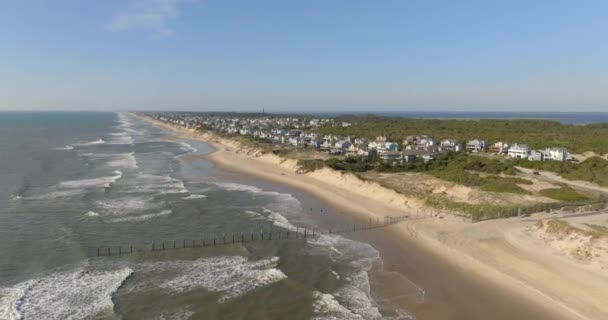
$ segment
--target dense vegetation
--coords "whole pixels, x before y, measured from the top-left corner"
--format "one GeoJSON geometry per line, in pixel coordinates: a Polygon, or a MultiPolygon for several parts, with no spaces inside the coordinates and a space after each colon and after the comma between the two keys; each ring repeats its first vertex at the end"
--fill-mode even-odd
{"type": "Polygon", "coordinates": [[[369,170],[373,168],[381,172],[423,172],[444,180],[471,187],[478,187],[485,191],[525,194],[529,193],[516,184],[531,184],[530,180],[512,177],[501,177],[497,174],[503,174],[512,175],[516,173],[512,163],[495,159],[473,156],[463,153],[447,152],[434,161],[425,162],[421,160],[414,162],[401,165],[393,165],[381,163],[373,166],[360,159],[348,157],[342,160],[338,158],[327,160],[326,164],[333,169],[354,172],[361,172],[369,170]]]}
{"type": "Polygon", "coordinates": [[[534,148],[542,148],[558,146],[566,148],[572,152],[577,153],[588,151],[603,153],[608,152],[608,139],[598,139],[598,137],[608,137],[608,124],[574,125],[568,125],[553,121],[545,120],[493,120],[489,119],[473,120],[456,120],[422,119],[374,116],[343,116],[338,119],[353,124],[347,127],[337,127],[327,126],[319,129],[320,133],[329,134],[347,135],[372,139],[377,136],[384,135],[392,137],[394,141],[401,142],[407,135],[430,135],[437,139],[452,138],[463,142],[470,139],[479,138],[487,139],[490,143],[498,141],[525,143],[534,148]]]}
{"type": "Polygon", "coordinates": [[[603,186],[608,186],[608,161],[605,160],[599,157],[591,157],[580,163],[563,162],[555,161],[534,161],[520,160],[516,161],[516,164],[522,167],[551,171],[556,173],[567,179],[574,180],[582,180],[596,183],[603,186]]]}

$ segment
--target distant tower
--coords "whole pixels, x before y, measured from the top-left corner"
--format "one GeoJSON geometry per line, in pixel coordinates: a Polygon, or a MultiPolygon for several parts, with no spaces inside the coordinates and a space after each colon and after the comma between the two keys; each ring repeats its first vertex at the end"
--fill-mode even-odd
{"type": "Polygon", "coordinates": [[[263,107],[263,112],[261,113],[265,114],[265,109],[263,107]]]}

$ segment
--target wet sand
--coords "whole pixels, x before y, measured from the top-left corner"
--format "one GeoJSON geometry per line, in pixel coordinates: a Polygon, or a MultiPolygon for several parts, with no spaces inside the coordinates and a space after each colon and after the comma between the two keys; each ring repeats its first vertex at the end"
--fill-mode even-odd
{"type": "MultiPolygon", "coordinates": [[[[395,302],[420,320],[459,319],[493,319],[500,320],[523,319],[561,319],[550,306],[540,306],[501,288],[477,276],[475,272],[457,267],[442,257],[431,252],[414,241],[405,241],[394,226],[374,230],[342,234],[347,238],[370,244],[379,251],[384,262],[384,271],[399,273],[424,290],[424,298],[421,303],[411,296],[412,291],[404,292],[405,298],[401,299],[397,298],[395,302]]],[[[339,226],[349,226],[355,223],[364,225],[368,222],[349,213],[340,210],[323,200],[303,191],[243,174],[242,176],[235,175],[230,179],[241,179],[241,181],[261,187],[265,190],[290,193],[301,202],[303,208],[313,208],[309,216],[321,227],[327,229],[335,229],[339,226]]],[[[375,293],[381,296],[391,296],[401,289],[399,282],[391,288],[391,281],[374,286],[374,275],[370,275],[372,289],[380,291],[375,293]]]]}

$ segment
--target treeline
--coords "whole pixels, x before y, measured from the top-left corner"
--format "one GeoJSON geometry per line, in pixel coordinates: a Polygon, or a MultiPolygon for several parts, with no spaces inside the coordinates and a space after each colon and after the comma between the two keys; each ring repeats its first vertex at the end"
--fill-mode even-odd
{"type": "Polygon", "coordinates": [[[526,119],[516,120],[495,120],[491,119],[469,120],[459,120],[421,119],[375,116],[341,116],[338,120],[349,122],[352,126],[344,127],[327,126],[319,128],[319,133],[328,134],[347,135],[372,139],[381,135],[391,136],[395,142],[401,142],[407,135],[419,135],[424,134],[432,136],[436,139],[452,138],[464,142],[471,139],[478,138],[485,138],[491,143],[499,141],[527,144],[536,149],[559,146],[567,148],[571,152],[578,153],[589,151],[600,153],[608,153],[608,139],[598,139],[598,137],[608,137],[608,124],[600,123],[585,125],[567,125],[555,121],[526,119]]]}

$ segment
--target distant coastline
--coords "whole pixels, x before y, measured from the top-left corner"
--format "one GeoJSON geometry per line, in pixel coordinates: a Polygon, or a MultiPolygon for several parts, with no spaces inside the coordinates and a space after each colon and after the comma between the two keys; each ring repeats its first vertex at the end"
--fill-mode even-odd
{"type": "Polygon", "coordinates": [[[356,116],[371,115],[397,117],[437,119],[499,119],[503,120],[516,119],[536,119],[557,121],[564,124],[584,124],[608,122],[608,112],[507,112],[461,111],[388,111],[384,112],[311,112],[312,115],[325,116],[358,115],[356,116]]]}

